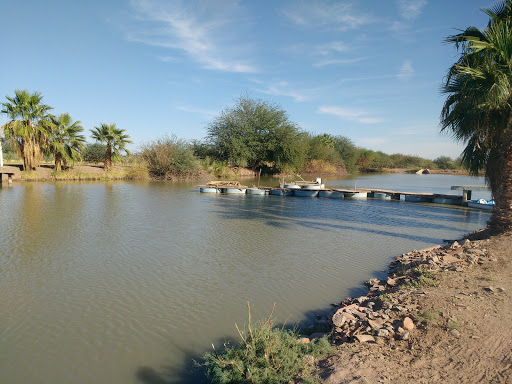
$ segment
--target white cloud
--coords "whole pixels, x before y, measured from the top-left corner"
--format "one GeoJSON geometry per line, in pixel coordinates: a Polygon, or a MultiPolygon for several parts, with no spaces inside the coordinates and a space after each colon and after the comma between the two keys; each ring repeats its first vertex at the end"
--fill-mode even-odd
{"type": "Polygon", "coordinates": [[[369,22],[370,18],[367,14],[358,12],[353,10],[351,4],[337,2],[333,3],[329,3],[322,1],[306,1],[304,0],[299,2],[295,1],[291,3],[291,6],[283,10],[283,14],[292,22],[303,27],[317,27],[321,26],[341,30],[355,29],[369,22]]]}
{"type": "Polygon", "coordinates": [[[191,113],[203,115],[203,116],[208,118],[212,118],[218,115],[218,111],[209,110],[195,107],[180,105],[182,106],[177,106],[176,109],[186,112],[191,113]]]}
{"type": "Polygon", "coordinates": [[[319,61],[313,64],[313,66],[317,67],[321,67],[330,65],[345,64],[350,64],[359,62],[368,59],[368,57],[357,57],[359,58],[345,59],[328,59],[319,61]]]}
{"type": "Polygon", "coordinates": [[[302,93],[294,90],[290,88],[289,84],[286,82],[279,82],[271,85],[264,89],[256,89],[256,91],[266,94],[277,96],[285,96],[293,98],[296,102],[303,102],[308,100],[308,96],[303,91],[302,93]]]}
{"type": "Polygon", "coordinates": [[[415,72],[412,66],[412,62],[410,60],[406,60],[402,65],[399,72],[396,76],[401,80],[407,80],[411,78],[415,72]]]}
{"type": "Polygon", "coordinates": [[[340,118],[365,124],[373,124],[382,122],[383,120],[379,118],[371,117],[368,112],[363,110],[346,108],[335,106],[322,106],[318,108],[318,113],[323,114],[327,114],[336,116],[340,118]]]}
{"type": "Polygon", "coordinates": [[[424,7],[427,3],[427,0],[397,0],[397,4],[399,11],[401,15],[404,19],[411,20],[415,19],[420,16],[424,7]]]}
{"type": "Polygon", "coordinates": [[[186,55],[207,69],[231,72],[252,73],[257,71],[256,67],[244,60],[238,59],[238,52],[243,51],[247,46],[242,47],[232,42],[230,43],[220,37],[224,29],[236,30],[237,26],[233,20],[238,20],[238,17],[228,17],[235,14],[239,11],[236,3],[226,2],[219,7],[217,2],[213,3],[203,2],[160,2],[156,0],[132,0],[131,4],[139,23],[144,27],[132,32],[128,39],[149,45],[163,47],[186,55]]]}
{"type": "Polygon", "coordinates": [[[329,43],[323,44],[317,47],[316,51],[321,55],[327,55],[333,52],[336,53],[349,51],[349,48],[344,42],[340,41],[335,41],[329,43]]]}

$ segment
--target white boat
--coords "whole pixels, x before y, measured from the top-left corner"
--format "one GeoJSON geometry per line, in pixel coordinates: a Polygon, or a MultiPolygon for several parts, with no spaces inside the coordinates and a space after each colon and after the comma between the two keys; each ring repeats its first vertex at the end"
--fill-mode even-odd
{"type": "Polygon", "coordinates": [[[299,189],[302,188],[298,185],[294,183],[286,183],[282,186],[285,188],[292,189],[299,189]]]}
{"type": "Polygon", "coordinates": [[[221,193],[230,194],[245,194],[247,189],[246,187],[221,187],[219,189],[221,193]]]}
{"type": "Polygon", "coordinates": [[[344,192],[344,198],[347,199],[366,199],[368,194],[367,192],[344,192]]]}
{"type": "Polygon", "coordinates": [[[201,193],[217,193],[218,191],[218,189],[214,187],[206,186],[200,186],[199,189],[201,193]]]}
{"type": "Polygon", "coordinates": [[[303,188],[299,189],[295,189],[293,192],[294,196],[303,197],[317,197],[319,192],[319,191],[315,189],[310,189],[303,188]]]}
{"type": "Polygon", "coordinates": [[[476,200],[471,200],[467,202],[468,206],[469,207],[482,209],[491,210],[494,208],[494,200],[490,200],[488,201],[484,199],[480,199],[476,200]]]}
{"type": "Polygon", "coordinates": [[[247,192],[245,193],[252,195],[264,195],[266,194],[266,190],[265,189],[255,188],[247,188],[247,192]]]}
{"type": "Polygon", "coordinates": [[[293,190],[289,189],[274,189],[270,190],[270,195],[274,195],[285,196],[293,195],[293,190]]]}
{"type": "Polygon", "coordinates": [[[379,193],[375,192],[374,194],[374,198],[376,199],[380,199],[389,200],[391,199],[391,195],[384,193],[379,193]]]}
{"type": "Polygon", "coordinates": [[[344,197],[343,193],[339,191],[331,190],[320,190],[318,195],[319,197],[328,198],[334,198],[343,199],[344,197]]]}

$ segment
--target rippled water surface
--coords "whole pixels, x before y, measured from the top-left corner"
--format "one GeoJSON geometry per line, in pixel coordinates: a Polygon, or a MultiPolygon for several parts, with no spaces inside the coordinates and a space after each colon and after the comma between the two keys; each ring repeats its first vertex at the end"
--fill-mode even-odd
{"type": "MultiPolygon", "coordinates": [[[[489,213],[453,206],[374,200],[339,200],[291,197],[199,194],[191,184],[156,182],[111,182],[107,183],[26,183],[0,188],[0,383],[155,383],[198,382],[188,372],[191,359],[235,333],[234,323],[245,324],[247,300],[251,302],[253,318],[268,316],[275,302],[278,321],[289,323],[307,321],[344,297],[362,293],[362,282],[379,273],[396,254],[438,243],[485,226],[489,213]]],[[[449,193],[450,185],[481,184],[483,180],[452,176],[377,175],[349,180],[328,180],[326,184],[349,187],[378,187],[396,190],[449,193]]]]}

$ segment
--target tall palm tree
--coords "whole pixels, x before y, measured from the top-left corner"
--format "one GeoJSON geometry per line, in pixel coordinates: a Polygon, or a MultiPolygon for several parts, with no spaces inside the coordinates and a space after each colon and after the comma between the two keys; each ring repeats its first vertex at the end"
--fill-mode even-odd
{"type": "Polygon", "coordinates": [[[2,126],[6,139],[11,142],[16,149],[19,156],[23,158],[25,171],[40,165],[42,156],[41,147],[45,141],[48,133],[42,124],[37,123],[46,116],[48,111],[52,108],[42,103],[42,98],[41,93],[35,92],[31,94],[25,90],[15,90],[15,97],[6,96],[8,102],[1,104],[5,108],[0,111],[8,115],[12,120],[2,126]]]}
{"type": "Polygon", "coordinates": [[[100,142],[106,144],[104,167],[106,171],[112,170],[112,159],[117,160],[120,156],[122,150],[129,155],[130,153],[125,146],[129,143],[133,143],[129,139],[130,136],[126,134],[124,129],[118,129],[115,124],[109,124],[103,123],[98,127],[94,127],[94,130],[91,130],[92,134],[91,137],[100,142]]]}
{"type": "Polygon", "coordinates": [[[451,132],[456,139],[466,144],[462,157],[463,163],[474,176],[484,169],[487,183],[490,187],[495,201],[495,207],[489,224],[491,229],[500,232],[512,230],[512,0],[506,0],[493,8],[483,10],[490,18],[487,27],[482,31],[474,27],[470,27],[456,35],[448,37],[446,41],[454,44],[460,52],[459,60],[449,69],[442,91],[447,95],[441,114],[441,130],[451,132]]]}
{"type": "Polygon", "coordinates": [[[82,134],[83,128],[80,121],[73,122],[69,114],[68,113],[64,113],[57,117],[50,115],[48,119],[50,130],[50,134],[48,140],[48,150],[55,155],[55,170],[59,172],[62,168],[62,162],[77,160],[80,158],[80,153],[84,146],[85,140],[85,136],[82,134]]]}

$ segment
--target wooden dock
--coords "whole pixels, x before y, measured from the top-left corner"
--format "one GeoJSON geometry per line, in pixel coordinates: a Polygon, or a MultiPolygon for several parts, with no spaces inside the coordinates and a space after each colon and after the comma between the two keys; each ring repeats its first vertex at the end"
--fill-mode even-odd
{"type": "Polygon", "coordinates": [[[19,168],[10,166],[4,166],[0,167],[0,183],[2,183],[6,180],[9,185],[12,184],[12,183],[14,176],[19,174],[20,172],[19,168]]]}
{"type": "MultiPolygon", "coordinates": [[[[414,192],[406,192],[382,189],[366,188],[351,189],[335,188],[323,188],[318,190],[318,195],[313,195],[322,197],[322,193],[328,193],[332,192],[347,198],[351,198],[356,195],[361,195],[365,197],[393,200],[403,200],[413,202],[419,202],[467,206],[467,202],[471,199],[471,192],[474,190],[490,190],[485,186],[476,186],[465,185],[461,186],[452,186],[450,190],[463,190],[463,195],[414,192]]],[[[290,188],[259,187],[250,189],[258,189],[266,192],[260,194],[283,195],[293,195],[296,189],[290,188]]],[[[210,185],[207,186],[211,188],[216,192],[222,193],[224,192],[219,185],[210,185]]],[[[239,188],[248,188],[244,186],[236,186],[239,188]]],[[[205,186],[197,186],[200,187],[207,187],[205,186]]]]}

